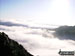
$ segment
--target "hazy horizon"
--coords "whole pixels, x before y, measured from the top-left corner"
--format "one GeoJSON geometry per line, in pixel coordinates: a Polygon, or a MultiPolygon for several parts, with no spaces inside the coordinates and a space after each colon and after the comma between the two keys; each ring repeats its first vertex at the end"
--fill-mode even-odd
{"type": "Polygon", "coordinates": [[[25,23],[28,22],[29,24],[29,21],[31,25],[36,26],[34,25],[39,25],[43,24],[44,25],[49,25],[47,24],[52,25],[75,25],[74,20],[75,22],[75,1],[73,0],[0,0],[0,13],[1,11],[0,15],[0,19],[8,20],[11,19],[22,20],[24,24],[25,23]]]}

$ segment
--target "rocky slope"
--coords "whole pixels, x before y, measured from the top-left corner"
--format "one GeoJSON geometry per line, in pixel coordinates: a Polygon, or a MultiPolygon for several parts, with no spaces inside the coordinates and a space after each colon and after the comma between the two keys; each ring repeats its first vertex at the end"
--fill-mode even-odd
{"type": "Polygon", "coordinates": [[[3,32],[0,32],[0,56],[34,56],[32,55],[28,52],[27,51],[27,50],[23,48],[23,46],[19,44],[15,41],[9,38],[8,35],[3,32]]]}

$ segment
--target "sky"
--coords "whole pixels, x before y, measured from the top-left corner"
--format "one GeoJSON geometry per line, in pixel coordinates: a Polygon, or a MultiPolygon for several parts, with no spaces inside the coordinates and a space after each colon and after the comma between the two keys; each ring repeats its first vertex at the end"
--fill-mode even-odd
{"type": "Polygon", "coordinates": [[[19,19],[24,21],[31,22],[31,23],[34,27],[37,23],[39,25],[42,24],[59,25],[75,25],[75,21],[74,23],[75,17],[75,1],[73,0],[0,0],[0,18],[3,19],[8,19],[6,20],[13,19],[18,19],[19,21],[19,19]]]}

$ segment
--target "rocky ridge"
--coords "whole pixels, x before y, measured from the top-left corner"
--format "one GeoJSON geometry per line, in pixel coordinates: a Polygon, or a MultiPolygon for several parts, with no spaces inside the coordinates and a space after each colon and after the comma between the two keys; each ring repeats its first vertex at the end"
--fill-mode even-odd
{"type": "Polygon", "coordinates": [[[34,56],[31,54],[25,49],[24,48],[22,45],[15,41],[9,38],[8,35],[3,32],[0,32],[0,56],[34,56]]]}

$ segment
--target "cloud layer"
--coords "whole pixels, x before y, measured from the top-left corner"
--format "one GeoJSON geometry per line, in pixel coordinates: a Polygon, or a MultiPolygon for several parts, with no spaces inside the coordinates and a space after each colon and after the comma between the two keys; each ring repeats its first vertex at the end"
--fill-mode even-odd
{"type": "Polygon", "coordinates": [[[59,40],[59,39],[55,37],[54,38],[52,34],[45,31],[46,30],[39,29],[35,29],[27,28],[23,26],[22,27],[20,23],[18,24],[19,23],[15,24],[15,20],[14,22],[8,21],[5,22],[1,21],[0,22],[0,32],[4,32],[8,34],[10,38],[15,40],[19,42],[21,44],[31,53],[35,56],[39,55],[40,56],[59,56],[58,51],[59,53],[59,49],[66,50],[75,50],[75,41],[71,40],[59,40]],[[48,36],[43,36],[43,35],[47,35],[48,36]]]}
{"type": "Polygon", "coordinates": [[[0,20],[0,25],[9,26],[18,26],[29,27],[26,25],[13,22],[11,22],[7,21],[7,22],[0,20]]]}

